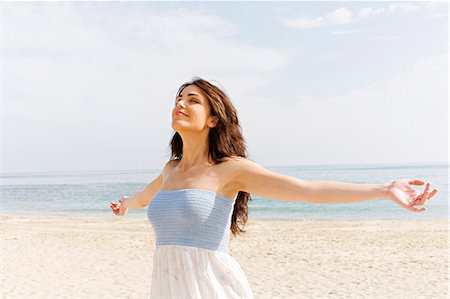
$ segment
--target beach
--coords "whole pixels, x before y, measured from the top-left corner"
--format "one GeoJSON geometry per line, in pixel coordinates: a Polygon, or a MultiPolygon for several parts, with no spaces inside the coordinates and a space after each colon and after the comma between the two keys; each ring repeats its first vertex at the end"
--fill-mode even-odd
{"type": "MultiPolygon", "coordinates": [[[[242,267],[252,287],[255,298],[448,298],[449,270],[448,222],[435,220],[427,221],[411,221],[369,220],[365,221],[287,220],[249,220],[245,228],[247,232],[243,235],[230,238],[229,253],[242,267]]],[[[3,215],[1,219],[2,251],[2,298],[148,298],[150,288],[155,238],[149,220],[114,216],[106,217],[3,215]]]]}

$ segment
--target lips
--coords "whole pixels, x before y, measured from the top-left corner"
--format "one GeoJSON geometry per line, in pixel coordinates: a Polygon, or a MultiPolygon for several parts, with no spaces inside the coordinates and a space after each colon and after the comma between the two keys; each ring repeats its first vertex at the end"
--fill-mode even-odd
{"type": "Polygon", "coordinates": [[[176,114],[177,115],[181,115],[188,116],[186,114],[181,111],[177,111],[176,114]]]}

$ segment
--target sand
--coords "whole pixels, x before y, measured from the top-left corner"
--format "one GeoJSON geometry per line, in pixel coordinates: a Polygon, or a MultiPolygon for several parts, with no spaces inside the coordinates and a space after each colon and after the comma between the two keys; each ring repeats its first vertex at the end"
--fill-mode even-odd
{"type": "MultiPolygon", "coordinates": [[[[254,292],[255,298],[448,298],[449,263],[448,221],[276,221],[250,220],[246,226],[247,234],[230,240],[229,254],[237,260],[246,274],[254,292]]],[[[3,215],[1,219],[2,277],[1,298],[148,298],[151,280],[153,254],[155,238],[149,222],[145,218],[141,219],[114,216],[108,217],[21,216],[3,215]]]]}

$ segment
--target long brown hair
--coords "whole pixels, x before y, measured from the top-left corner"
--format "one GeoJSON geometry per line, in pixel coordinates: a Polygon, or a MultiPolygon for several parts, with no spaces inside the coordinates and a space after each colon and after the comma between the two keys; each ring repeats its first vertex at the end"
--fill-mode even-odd
{"type": "MultiPolygon", "coordinates": [[[[218,119],[216,126],[210,129],[208,137],[209,149],[209,154],[214,163],[217,164],[224,162],[226,157],[237,156],[247,158],[247,153],[246,144],[242,134],[242,130],[237,116],[237,112],[226,93],[216,86],[205,80],[196,76],[192,81],[182,84],[179,88],[176,96],[178,97],[185,87],[193,84],[202,90],[209,103],[212,116],[216,116],[218,119]]],[[[243,229],[248,219],[248,201],[252,200],[250,194],[240,190],[235,201],[231,221],[231,231],[234,236],[246,231],[243,229]],[[241,228],[238,224],[242,224],[241,228]]],[[[170,161],[177,160],[181,160],[183,145],[182,138],[176,131],[170,142],[171,150],[171,154],[170,161]]]]}

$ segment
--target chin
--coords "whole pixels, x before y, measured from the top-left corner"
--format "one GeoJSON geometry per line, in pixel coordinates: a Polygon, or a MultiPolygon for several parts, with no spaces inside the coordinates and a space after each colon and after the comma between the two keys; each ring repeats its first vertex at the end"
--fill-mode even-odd
{"type": "Polygon", "coordinates": [[[173,122],[171,128],[172,126],[172,129],[178,132],[181,131],[183,131],[184,126],[183,126],[176,122],[173,122]]]}

